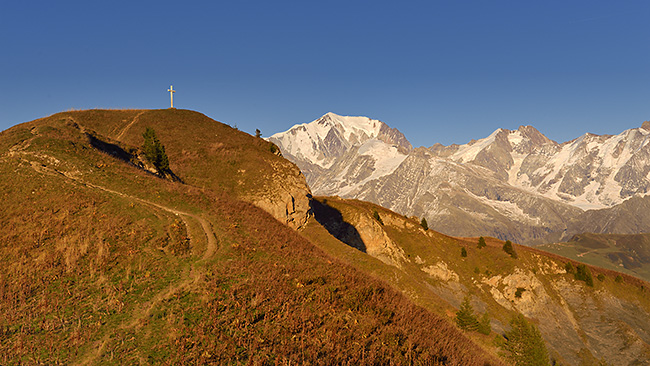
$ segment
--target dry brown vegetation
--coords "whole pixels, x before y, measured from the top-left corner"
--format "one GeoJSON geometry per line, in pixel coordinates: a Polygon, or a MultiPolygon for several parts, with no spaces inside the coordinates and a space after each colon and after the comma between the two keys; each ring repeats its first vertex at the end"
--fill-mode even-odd
{"type": "Polygon", "coordinates": [[[481,350],[444,319],[416,305],[388,285],[334,259],[260,209],[239,200],[236,193],[257,182],[270,159],[277,159],[265,143],[192,112],[175,110],[153,111],[70,111],[0,132],[0,197],[3,201],[0,222],[0,364],[137,364],[383,364],[472,365],[501,364],[481,350]],[[159,123],[160,139],[167,147],[172,167],[188,184],[163,180],[92,146],[82,129],[128,150],[140,144],[136,136],[149,123],[159,123]],[[210,248],[206,235],[216,234],[217,248],[210,248]],[[248,173],[235,179],[230,174],[241,170],[244,164],[248,173]],[[205,230],[197,218],[208,221],[212,230],[205,230]],[[176,209],[189,215],[175,215],[176,209]]]}

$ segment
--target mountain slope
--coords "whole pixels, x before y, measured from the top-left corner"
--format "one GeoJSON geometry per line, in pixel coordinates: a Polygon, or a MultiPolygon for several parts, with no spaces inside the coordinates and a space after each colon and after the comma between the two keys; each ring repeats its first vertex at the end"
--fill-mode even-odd
{"type": "MultiPolygon", "coordinates": [[[[503,334],[513,314],[522,313],[536,323],[548,345],[554,360],[566,364],[598,365],[603,360],[616,365],[635,365],[650,363],[650,302],[647,295],[648,283],[625,275],[595,267],[589,267],[595,281],[593,288],[566,271],[567,259],[523,246],[515,246],[519,258],[512,258],[502,250],[503,241],[487,238],[487,248],[477,249],[477,238],[454,238],[430,230],[426,231],[417,222],[367,202],[329,197],[317,197],[314,220],[309,223],[304,233],[325,250],[364,270],[386,279],[413,298],[418,303],[452,319],[464,298],[469,296],[472,305],[479,314],[488,312],[493,333],[503,334]],[[318,221],[328,228],[329,233],[318,232],[318,221]],[[461,256],[461,248],[465,248],[468,257],[461,256]],[[325,239],[330,234],[333,240],[325,239]]],[[[469,333],[473,338],[488,348],[493,344],[494,334],[484,336],[477,333],[469,333]]]]}
{"type": "Polygon", "coordinates": [[[320,250],[284,224],[304,227],[308,216],[288,209],[302,198],[285,192],[306,192],[293,165],[274,154],[270,144],[190,111],[165,110],[157,111],[92,111],[64,112],[0,132],[0,195],[3,199],[0,238],[0,362],[4,364],[154,364],[335,363],[373,364],[377,363],[463,365],[502,364],[441,318],[414,304],[381,281],[368,276],[320,250]],[[137,149],[145,127],[154,127],[169,156],[171,169],[183,182],[162,179],[137,164],[137,149]],[[275,218],[252,204],[265,194],[273,205],[284,207],[284,213],[266,208],[275,218]]]}
{"type": "MultiPolygon", "coordinates": [[[[598,227],[605,232],[612,228],[611,220],[623,224],[632,212],[626,203],[632,199],[642,198],[648,193],[650,166],[650,122],[615,136],[601,136],[586,134],[577,139],[562,144],[552,141],[531,126],[522,126],[515,130],[498,129],[488,137],[461,145],[444,146],[437,143],[430,148],[404,149],[393,141],[353,142],[340,143],[336,154],[328,155],[327,164],[313,157],[321,153],[321,144],[295,137],[302,131],[309,131],[319,126],[320,136],[339,135],[336,131],[353,129],[346,125],[348,118],[362,119],[362,117],[337,117],[336,129],[324,122],[332,119],[329,114],[311,123],[297,126],[286,132],[273,135],[270,140],[276,143],[288,158],[307,171],[306,179],[315,194],[330,195],[368,200],[406,215],[425,217],[433,228],[451,235],[465,236],[488,235],[528,244],[568,239],[585,227],[598,227]],[[299,154],[297,146],[310,146],[310,154],[299,154]]],[[[638,233],[646,226],[639,224],[624,233],[638,233]]]]}

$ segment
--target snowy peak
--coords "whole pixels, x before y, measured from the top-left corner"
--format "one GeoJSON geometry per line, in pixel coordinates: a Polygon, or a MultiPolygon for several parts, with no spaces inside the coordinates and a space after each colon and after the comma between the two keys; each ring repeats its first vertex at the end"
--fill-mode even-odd
{"type": "Polygon", "coordinates": [[[380,121],[366,117],[356,116],[343,116],[330,112],[309,123],[297,124],[287,131],[272,135],[269,140],[277,144],[284,154],[299,160],[304,160],[324,168],[329,168],[335,163],[336,159],[342,156],[351,148],[360,146],[369,140],[376,139],[390,145],[393,145],[404,154],[412,149],[411,145],[402,133],[380,121]]]}

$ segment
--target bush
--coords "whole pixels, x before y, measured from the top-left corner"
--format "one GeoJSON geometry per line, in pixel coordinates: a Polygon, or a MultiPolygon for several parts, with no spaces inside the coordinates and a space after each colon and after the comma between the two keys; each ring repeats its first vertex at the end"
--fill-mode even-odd
{"type": "Polygon", "coordinates": [[[480,236],[478,240],[477,248],[478,247],[480,249],[484,247],[486,247],[486,242],[484,238],[485,237],[480,236]]]}
{"type": "Polygon", "coordinates": [[[522,294],[526,291],[526,289],[521,287],[518,287],[515,293],[515,297],[517,298],[521,298],[522,294]]]}
{"type": "Polygon", "coordinates": [[[621,275],[617,275],[615,279],[615,282],[618,283],[622,283],[623,281],[623,279],[621,275]]]}
{"type": "Polygon", "coordinates": [[[467,251],[465,247],[462,247],[461,250],[461,257],[467,257],[468,255],[467,251]]]}
{"type": "Polygon", "coordinates": [[[503,246],[503,250],[513,258],[518,258],[518,256],[511,241],[507,239],[503,246]]]}
{"type": "Polygon", "coordinates": [[[428,229],[428,224],[425,218],[423,217],[421,220],[420,224],[425,231],[429,230],[428,229]]]}
{"type": "Polygon", "coordinates": [[[575,271],[575,269],[571,262],[567,262],[565,266],[565,269],[567,273],[574,273],[575,271]]]}
{"type": "Polygon", "coordinates": [[[144,142],[142,148],[144,154],[146,159],[160,172],[167,171],[169,170],[169,161],[165,151],[165,149],[158,139],[155,132],[151,127],[147,127],[145,131],[142,136],[144,137],[144,142]]]}
{"type": "Polygon", "coordinates": [[[600,273],[602,274],[599,274],[597,275],[597,279],[601,282],[605,281],[605,277],[604,274],[600,273]]]}
{"type": "Polygon", "coordinates": [[[379,214],[375,209],[373,212],[373,218],[378,221],[381,225],[385,225],[384,224],[379,214]]]}

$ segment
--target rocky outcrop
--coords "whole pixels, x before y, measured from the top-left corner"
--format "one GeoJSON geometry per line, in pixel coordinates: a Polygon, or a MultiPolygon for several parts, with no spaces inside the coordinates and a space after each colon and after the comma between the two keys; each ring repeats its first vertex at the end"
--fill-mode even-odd
{"type": "Polygon", "coordinates": [[[295,229],[301,228],[307,221],[311,213],[310,203],[311,193],[304,176],[297,167],[292,164],[276,161],[271,163],[273,170],[273,174],[267,178],[268,182],[261,188],[242,198],[252,203],[266,211],[280,221],[295,229]]]}

